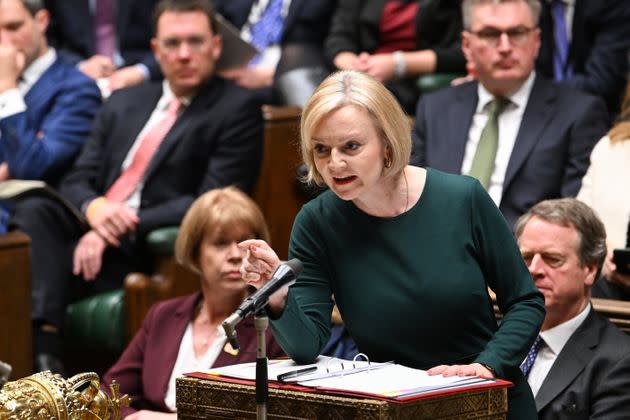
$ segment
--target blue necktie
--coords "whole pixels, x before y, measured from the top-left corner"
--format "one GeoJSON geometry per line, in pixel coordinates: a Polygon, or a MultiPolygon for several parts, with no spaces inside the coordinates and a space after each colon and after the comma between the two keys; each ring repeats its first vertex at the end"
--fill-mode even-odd
{"type": "MultiPolygon", "coordinates": [[[[251,36],[251,42],[261,53],[269,46],[279,44],[283,27],[282,5],[284,0],[270,0],[267,6],[257,22],[252,25],[250,30],[251,36]]],[[[250,61],[250,65],[255,65],[260,61],[262,54],[259,54],[250,61]]]]}
{"type": "Polygon", "coordinates": [[[552,0],[552,13],[554,25],[554,77],[556,81],[560,81],[568,77],[572,76],[572,70],[568,63],[569,41],[568,42],[567,30],[564,12],[565,5],[562,0],[552,0]]]}
{"type": "Polygon", "coordinates": [[[527,355],[527,356],[520,366],[521,370],[526,377],[528,376],[536,358],[539,351],[543,343],[543,341],[540,335],[538,335],[535,340],[527,355]]]}

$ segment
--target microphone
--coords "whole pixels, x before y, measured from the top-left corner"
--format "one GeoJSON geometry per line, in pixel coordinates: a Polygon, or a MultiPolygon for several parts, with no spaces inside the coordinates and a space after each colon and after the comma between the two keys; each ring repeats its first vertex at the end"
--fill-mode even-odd
{"type": "Polygon", "coordinates": [[[241,304],[222,324],[230,343],[235,350],[239,348],[236,338],[235,326],[244,318],[250,314],[259,310],[267,304],[270,296],[285,285],[291,285],[302,271],[302,264],[299,259],[295,258],[279,265],[269,281],[255,292],[244,300],[241,304]]]}

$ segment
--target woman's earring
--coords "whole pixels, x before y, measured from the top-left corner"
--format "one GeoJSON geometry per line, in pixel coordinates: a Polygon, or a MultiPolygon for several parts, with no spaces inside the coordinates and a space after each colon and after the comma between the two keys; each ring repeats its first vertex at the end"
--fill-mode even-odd
{"type": "Polygon", "coordinates": [[[392,161],[390,157],[386,157],[384,160],[384,167],[386,168],[390,168],[392,164],[392,161]]]}

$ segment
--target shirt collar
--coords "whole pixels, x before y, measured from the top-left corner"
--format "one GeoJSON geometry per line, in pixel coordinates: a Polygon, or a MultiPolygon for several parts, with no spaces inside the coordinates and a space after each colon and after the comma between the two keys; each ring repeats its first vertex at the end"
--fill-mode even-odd
{"type": "MultiPolygon", "coordinates": [[[[510,95],[505,99],[509,99],[510,103],[515,105],[520,108],[525,107],[531,91],[535,77],[535,71],[532,71],[528,77],[518,90],[511,95],[510,95]]],[[[488,104],[494,99],[494,95],[489,92],[481,83],[478,83],[478,97],[477,112],[483,111],[488,104]]]]}
{"type": "MultiPolygon", "coordinates": [[[[162,95],[157,105],[157,108],[162,109],[166,109],[171,101],[175,96],[169,84],[168,80],[164,79],[162,83],[163,91],[162,95]]],[[[188,106],[192,102],[192,97],[180,97],[179,99],[184,107],[188,106]]]]}
{"type": "Polygon", "coordinates": [[[588,315],[591,309],[591,304],[589,303],[579,314],[571,319],[560,324],[543,332],[540,332],[540,335],[549,348],[557,355],[559,354],[571,336],[579,327],[584,321],[588,315]]]}
{"type": "Polygon", "coordinates": [[[53,64],[57,57],[56,52],[54,48],[50,47],[43,55],[37,58],[25,69],[21,75],[23,82],[30,86],[36,83],[45,71],[53,64]]]}

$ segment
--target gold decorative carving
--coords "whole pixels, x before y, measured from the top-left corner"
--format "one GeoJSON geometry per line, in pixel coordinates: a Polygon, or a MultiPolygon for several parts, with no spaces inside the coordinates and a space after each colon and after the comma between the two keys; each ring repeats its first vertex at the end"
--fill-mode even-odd
{"type": "Polygon", "coordinates": [[[66,380],[60,375],[45,371],[11,382],[6,383],[0,392],[0,420],[20,420],[24,419],[43,420],[121,420],[120,407],[129,405],[129,397],[120,395],[118,384],[114,382],[110,386],[111,398],[100,389],[99,378],[95,373],[84,373],[78,374],[66,380]]]}
{"type": "MultiPolygon", "coordinates": [[[[365,420],[388,419],[403,419],[496,420],[504,419],[507,411],[507,388],[495,388],[487,390],[472,390],[402,403],[366,398],[359,398],[274,388],[269,388],[268,419],[342,419],[352,418],[365,420]]],[[[176,379],[178,418],[183,420],[204,419],[254,419],[256,414],[254,386],[186,377],[176,379]]]]}

